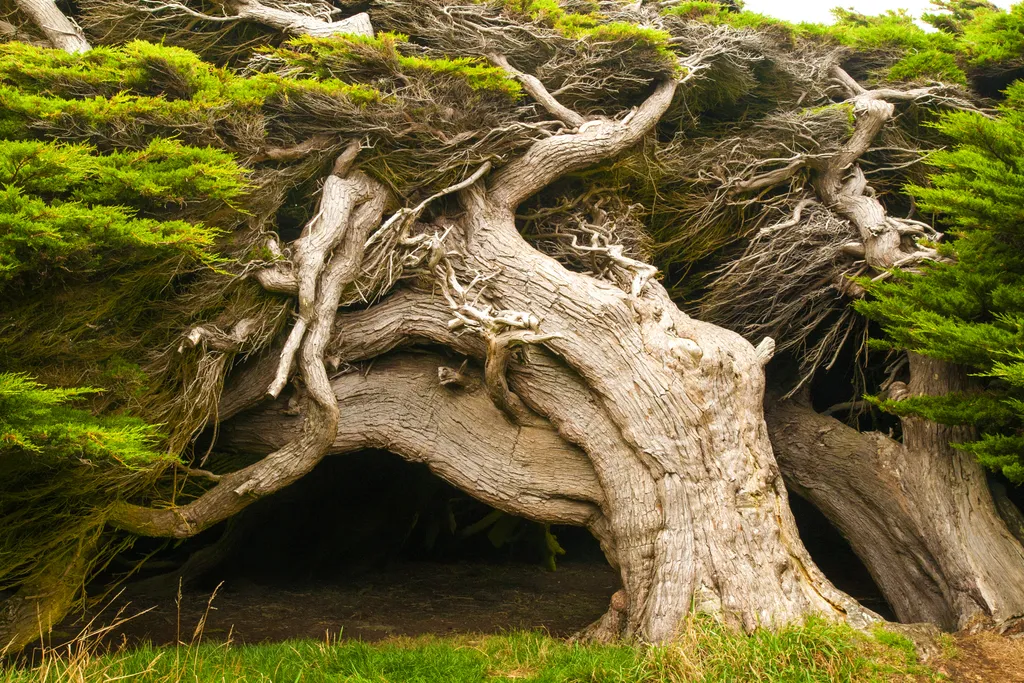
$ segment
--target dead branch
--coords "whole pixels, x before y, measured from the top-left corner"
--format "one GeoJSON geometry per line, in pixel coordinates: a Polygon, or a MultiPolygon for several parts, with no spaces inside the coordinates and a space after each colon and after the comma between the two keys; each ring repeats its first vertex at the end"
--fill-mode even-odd
{"type": "Polygon", "coordinates": [[[575,133],[558,135],[537,142],[521,157],[509,163],[494,175],[489,186],[489,196],[498,204],[513,208],[525,199],[565,174],[614,156],[635,144],[653,127],[670,105],[678,84],[676,79],[662,81],[657,86],[654,93],[639,107],[620,119],[597,119],[585,122],[575,133]]]}
{"type": "Polygon", "coordinates": [[[222,15],[212,15],[192,9],[186,3],[173,0],[141,0],[136,11],[153,15],[161,21],[172,22],[186,18],[216,23],[255,22],[273,28],[290,35],[326,36],[336,34],[349,33],[373,37],[373,30],[368,14],[362,13],[337,21],[332,21],[322,16],[311,15],[299,10],[299,3],[292,3],[291,8],[286,2],[281,8],[255,0],[234,0],[226,4],[225,8],[235,13],[222,15]]]}
{"type": "Polygon", "coordinates": [[[494,54],[488,56],[492,62],[503,69],[511,76],[520,82],[529,94],[550,113],[572,129],[577,129],[587,120],[583,116],[563,105],[551,94],[539,79],[512,67],[504,55],[494,54]]]}

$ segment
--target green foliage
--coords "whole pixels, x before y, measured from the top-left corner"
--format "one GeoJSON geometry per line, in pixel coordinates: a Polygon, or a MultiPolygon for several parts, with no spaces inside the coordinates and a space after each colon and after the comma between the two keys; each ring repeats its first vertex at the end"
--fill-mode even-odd
{"type": "Polygon", "coordinates": [[[461,82],[471,91],[482,91],[499,94],[515,99],[521,94],[521,87],[518,82],[507,77],[502,69],[491,66],[479,58],[468,57],[450,58],[433,58],[403,55],[398,48],[409,39],[399,34],[381,33],[375,38],[355,35],[346,35],[328,38],[304,36],[292,39],[280,48],[262,50],[263,54],[270,54],[284,61],[288,67],[300,69],[303,75],[315,77],[322,80],[335,79],[365,79],[369,83],[386,76],[395,79],[429,79],[431,86],[440,89],[453,87],[451,81],[461,82]]]}
{"type": "Polygon", "coordinates": [[[601,19],[596,1],[576,8],[581,11],[567,11],[558,0],[499,0],[498,4],[505,10],[511,14],[521,16],[535,22],[557,30],[566,35],[580,36],[586,30],[595,28],[601,19]]]}
{"type": "Polygon", "coordinates": [[[992,69],[1004,69],[1017,68],[1024,64],[1024,4],[1016,4],[1007,12],[992,8],[981,8],[975,11],[969,20],[963,23],[959,43],[971,66],[992,69]]]}
{"type": "Polygon", "coordinates": [[[14,279],[23,287],[50,284],[56,279],[93,277],[116,270],[123,270],[127,261],[145,265],[159,258],[176,260],[175,268],[193,264],[214,264],[213,248],[218,231],[197,222],[140,217],[180,213],[185,203],[205,203],[207,213],[231,206],[243,194],[244,178],[229,154],[216,150],[189,148],[174,140],[154,139],[144,150],[98,154],[93,147],[28,141],[0,141],[0,297],[9,296],[14,279]]]}
{"type": "Polygon", "coordinates": [[[861,49],[909,49],[922,50],[938,48],[953,49],[954,43],[953,37],[943,33],[928,33],[914,23],[913,17],[903,10],[890,10],[878,16],[868,16],[849,10],[835,9],[836,22],[822,30],[841,44],[861,49]]]}
{"type": "Polygon", "coordinates": [[[0,590],[47,570],[48,563],[61,556],[67,545],[95,535],[102,529],[104,510],[109,504],[148,488],[155,476],[174,459],[156,449],[158,434],[154,428],[133,417],[99,417],[67,405],[97,390],[85,388],[47,388],[22,374],[0,373],[0,520],[0,590]]]}
{"type": "Polygon", "coordinates": [[[137,419],[116,417],[96,418],[86,412],[65,407],[68,402],[98,390],[87,388],[46,388],[23,375],[0,372],[0,459],[19,453],[30,453],[35,460],[50,463],[72,459],[84,459],[94,464],[106,459],[134,469],[160,458],[153,450],[154,430],[137,419]]]}
{"type": "Polygon", "coordinates": [[[934,212],[953,229],[956,239],[940,249],[956,262],[926,265],[921,273],[896,272],[888,282],[865,283],[873,298],[857,305],[859,311],[882,323],[890,345],[969,367],[984,379],[983,393],[882,403],[883,408],[901,414],[919,415],[947,424],[977,425],[981,431],[981,440],[960,446],[976,454],[985,465],[1000,470],[1013,481],[1024,484],[1024,361],[1024,203],[1024,83],[1012,86],[998,118],[961,112],[945,115],[937,127],[957,143],[954,148],[934,153],[929,160],[937,169],[929,186],[908,187],[924,210],[934,212]]]}
{"type": "Polygon", "coordinates": [[[888,77],[895,81],[938,81],[950,84],[965,84],[967,79],[965,74],[958,64],[955,56],[937,49],[928,49],[918,52],[912,52],[895,63],[888,71],[888,77]]]}
{"type": "Polygon", "coordinates": [[[693,618],[680,643],[665,647],[572,644],[538,633],[515,632],[498,636],[467,636],[389,640],[381,643],[304,641],[240,646],[208,644],[169,648],[146,646],[113,654],[71,656],[64,651],[49,653],[37,667],[0,671],[0,682],[17,683],[40,680],[108,681],[123,677],[156,683],[184,680],[258,682],[280,681],[374,683],[504,683],[514,681],[533,683],[723,683],[728,681],[875,682],[902,680],[938,680],[938,675],[918,663],[913,645],[905,638],[880,630],[869,636],[845,627],[811,618],[805,625],[787,627],[778,631],[759,630],[750,636],[738,634],[706,618],[693,618]]]}
{"type": "Polygon", "coordinates": [[[672,6],[665,10],[664,14],[694,21],[698,21],[714,25],[727,25],[739,29],[765,30],[792,40],[797,34],[796,27],[789,23],[769,16],[744,10],[738,11],[730,4],[713,0],[690,0],[672,6]]]}
{"type": "Polygon", "coordinates": [[[942,32],[927,32],[915,23],[910,15],[902,10],[892,11],[876,16],[867,16],[848,10],[835,9],[836,21],[832,26],[818,27],[802,25],[803,33],[821,40],[833,41],[857,50],[890,55],[888,67],[878,72],[882,78],[895,81],[924,81],[935,80],[950,83],[966,83],[966,75],[960,65],[958,56],[961,49],[955,36],[942,32]]]}
{"type": "Polygon", "coordinates": [[[967,47],[954,35],[944,32],[925,32],[904,10],[888,11],[878,16],[870,16],[843,9],[834,9],[836,21],[829,25],[801,23],[793,24],[745,10],[740,11],[728,4],[711,0],[691,0],[673,6],[664,11],[666,15],[717,25],[727,25],[739,29],[745,28],[770,33],[789,42],[805,40],[845,46],[856,51],[854,58],[874,53],[882,66],[874,75],[884,80],[901,81],[937,81],[960,84],[966,83],[967,78],[960,62],[967,47]]]}
{"type": "Polygon", "coordinates": [[[631,53],[634,58],[648,57],[650,68],[674,69],[677,61],[676,57],[668,48],[669,34],[665,31],[620,21],[609,21],[600,13],[596,2],[574,3],[574,11],[567,11],[558,0],[498,0],[498,4],[508,13],[553,29],[566,38],[582,41],[586,44],[610,43],[631,53]]]}
{"type": "Polygon", "coordinates": [[[973,20],[979,12],[999,11],[995,5],[987,0],[931,0],[931,5],[938,11],[922,13],[921,20],[946,33],[954,35],[962,35],[969,22],[973,20]]]}
{"type": "Polygon", "coordinates": [[[550,525],[535,522],[508,514],[498,510],[492,510],[490,513],[461,531],[459,536],[469,537],[487,530],[488,541],[496,548],[523,542],[533,547],[544,566],[550,571],[555,571],[557,567],[557,557],[566,553],[559,543],[556,536],[551,532],[550,525]]]}
{"type": "Polygon", "coordinates": [[[140,364],[152,348],[145,343],[165,340],[178,332],[182,312],[174,301],[185,281],[204,273],[224,287],[229,280],[220,268],[228,264],[218,252],[222,230],[201,217],[230,227],[238,222],[247,186],[244,170],[223,150],[190,147],[175,140],[155,138],[140,150],[117,150],[104,154],[92,146],[25,140],[0,142],[0,369],[49,373],[46,380],[61,383],[93,382],[111,390],[99,402],[137,400],[147,382],[140,364]],[[53,368],[62,368],[68,378],[52,375],[53,368]]]}
{"type": "Polygon", "coordinates": [[[336,100],[339,107],[362,107],[380,100],[380,93],[367,85],[343,83],[335,79],[322,80],[287,78],[272,74],[241,75],[203,62],[199,57],[183,49],[136,42],[118,48],[97,48],[78,56],[12,42],[0,46],[0,138],[21,139],[47,134],[64,139],[85,140],[100,144],[142,148],[154,137],[169,137],[176,134],[191,144],[220,146],[259,145],[263,140],[244,141],[238,138],[248,120],[250,127],[263,118],[263,107],[287,106],[293,97],[327,97],[336,100]]]}
{"type": "Polygon", "coordinates": [[[105,508],[119,500],[149,501],[172,494],[173,487],[156,485],[183,445],[170,437],[195,425],[178,419],[161,433],[131,413],[160,423],[181,389],[195,383],[193,357],[177,353],[170,364],[159,359],[191,322],[213,319],[234,303],[236,261],[224,253],[234,229],[245,222],[251,198],[248,172],[229,150],[189,143],[172,124],[211,129],[210,116],[231,118],[265,99],[266,84],[280,78],[267,76],[256,84],[208,65],[187,51],[138,43],[76,55],[11,43],[0,46],[0,99],[8,106],[0,114],[0,507],[0,588],[36,581],[60,569],[71,546],[88,555],[91,566],[102,566],[121,541],[104,530],[105,508]],[[84,142],[66,143],[46,139],[50,133],[84,142]],[[55,388],[46,389],[25,377],[26,371],[55,388]],[[83,383],[103,390],[73,388],[83,383]],[[75,132],[62,136],[62,125],[75,132]]]}

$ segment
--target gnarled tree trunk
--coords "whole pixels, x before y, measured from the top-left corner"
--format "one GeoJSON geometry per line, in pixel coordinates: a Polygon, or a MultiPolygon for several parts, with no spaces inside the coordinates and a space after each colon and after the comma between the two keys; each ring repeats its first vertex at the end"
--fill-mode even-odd
{"type": "MultiPolygon", "coordinates": [[[[932,622],[950,630],[1006,621],[1024,615],[1024,549],[1008,529],[994,503],[983,470],[971,454],[954,449],[949,444],[969,439],[968,429],[942,426],[919,418],[903,419],[903,444],[877,432],[861,433],[798,402],[767,403],[766,415],[772,442],[787,484],[822,511],[847,538],[902,622],[932,622]]],[[[967,389],[964,373],[943,363],[911,353],[910,394],[938,395],[967,389]]]]}
{"type": "MultiPolygon", "coordinates": [[[[602,494],[596,497],[607,521],[606,549],[621,570],[624,590],[592,635],[662,642],[671,639],[693,608],[748,630],[800,621],[812,613],[864,623],[875,617],[837,590],[820,574],[800,544],[760,411],[764,390],[763,366],[772,353],[770,340],[756,350],[739,336],[680,313],[658,282],[637,279],[628,290],[566,268],[534,248],[516,230],[514,208],[561,175],[614,155],[639,141],[669,106],[677,84],[666,81],[626,120],[593,119],[577,130],[540,141],[486,181],[463,183],[457,191],[458,207],[421,226],[422,234],[440,236],[433,279],[441,295],[398,293],[360,314],[363,328],[345,315],[334,324],[341,341],[332,354],[345,362],[373,356],[356,352],[360,344],[377,352],[414,341],[393,323],[396,310],[412,302],[428,337],[482,356],[487,394],[515,424],[520,439],[534,419],[531,409],[554,425],[562,437],[586,453],[602,494]],[[554,359],[539,373],[527,374],[508,347],[529,347],[523,351],[529,368],[543,345],[554,359]],[[395,332],[395,339],[382,343],[385,329],[395,332]],[[460,283],[482,283],[481,292],[460,283]]],[[[267,465],[288,452],[287,463],[299,458],[304,472],[330,449],[301,449],[298,455],[291,454],[310,434],[324,434],[323,397],[317,392],[295,437],[255,466],[230,475],[190,505],[167,512],[122,505],[110,519],[115,526],[147,535],[187,536],[238,511],[263,493],[296,477],[298,470],[289,465],[286,477],[267,465]]],[[[416,425],[420,445],[402,448],[413,457],[441,463],[440,450],[457,460],[444,474],[462,489],[493,504],[501,503],[488,488],[514,488],[511,475],[488,484],[477,476],[464,476],[474,455],[464,452],[459,456],[428,424],[416,425]]],[[[521,498],[515,511],[539,519],[553,519],[540,489],[521,498]]],[[[293,345],[287,343],[278,370],[270,375],[279,379],[293,345]]],[[[440,384],[425,390],[435,403],[443,399],[440,384]]],[[[404,409],[396,403],[378,409],[388,419],[387,412],[404,409]]],[[[259,395],[250,390],[248,400],[234,401],[244,405],[259,395]]],[[[345,420],[329,422],[344,430],[345,420]]]]}
{"type": "MultiPolygon", "coordinates": [[[[733,332],[689,318],[676,307],[649,267],[606,248],[608,258],[631,275],[626,285],[570,270],[528,243],[516,228],[515,210],[522,202],[564,176],[625,152],[642,142],[669,108],[680,82],[672,77],[653,84],[647,101],[620,118],[579,116],[556,102],[541,83],[507,67],[565,128],[544,136],[492,174],[488,163],[465,180],[380,223],[390,198],[385,187],[358,170],[358,144],[350,145],[326,180],[316,215],[283,259],[256,277],[268,290],[298,296],[298,318],[278,354],[255,363],[246,377],[229,384],[219,417],[237,414],[225,437],[266,456],[255,464],[215,478],[212,488],[185,505],[162,510],[123,503],[109,509],[110,525],[139,535],[189,537],[306,475],[326,454],[373,444],[428,463],[441,475],[481,501],[535,519],[586,524],[597,535],[623,583],[606,616],[589,630],[589,637],[670,641],[695,609],[743,629],[782,626],[816,614],[862,626],[878,618],[832,586],[811,561],[797,534],[763,419],[764,367],[775,346],[768,338],[755,347],[733,332]],[[346,288],[355,287],[371,246],[377,248],[390,239],[401,265],[418,267],[419,280],[357,313],[337,313],[346,288]],[[457,377],[429,357],[397,357],[375,363],[367,376],[329,377],[325,357],[344,363],[369,359],[425,338],[477,358],[483,376],[457,377]],[[301,420],[285,419],[276,407],[238,415],[268,394],[275,399],[292,383],[301,385],[301,420]],[[428,206],[446,194],[453,200],[422,220],[428,206]],[[450,388],[453,384],[480,382],[479,390],[450,388]]],[[[699,66],[697,58],[680,66],[684,82],[699,66]]]]}

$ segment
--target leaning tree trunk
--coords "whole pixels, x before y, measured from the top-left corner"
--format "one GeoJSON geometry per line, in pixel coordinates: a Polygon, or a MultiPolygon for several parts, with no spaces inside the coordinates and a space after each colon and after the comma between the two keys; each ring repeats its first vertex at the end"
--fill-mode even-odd
{"type": "MultiPolygon", "coordinates": [[[[766,418],[777,457],[788,486],[821,510],[849,541],[902,622],[932,622],[948,629],[960,629],[994,622],[999,624],[1024,614],[1024,548],[1009,531],[995,505],[983,471],[972,455],[952,448],[949,443],[970,439],[967,428],[946,427],[918,418],[903,418],[903,444],[877,432],[861,433],[796,401],[767,404],[766,418]]],[[[910,394],[938,395],[966,389],[964,373],[943,363],[911,353],[910,394]]]]}
{"type": "MultiPolygon", "coordinates": [[[[771,400],[766,408],[767,425],[784,476],[792,489],[815,504],[851,542],[900,619],[907,622],[929,621],[954,629],[982,620],[1005,621],[1024,613],[1024,552],[1002,522],[979,465],[968,455],[952,448],[949,443],[967,439],[963,432],[917,419],[904,419],[904,444],[877,433],[861,434],[799,402],[771,400]]],[[[852,132],[829,153],[798,154],[782,168],[776,158],[762,161],[768,171],[727,181],[727,190],[737,197],[789,185],[781,194],[796,201],[791,219],[754,236],[746,252],[714,284],[709,306],[734,307],[742,312],[732,321],[778,335],[788,347],[815,346],[793,392],[810,380],[815,365],[824,363],[826,348],[834,360],[850,330],[846,296],[862,296],[865,290],[849,277],[873,272],[875,280],[889,277],[895,267],[912,268],[942,258],[929,242],[942,236],[923,223],[890,215],[861,168],[861,158],[870,151],[883,128],[896,115],[896,103],[940,97],[954,104],[960,101],[943,86],[898,90],[889,88],[865,89],[837,65],[831,73],[854,117],[852,132]],[[775,272],[808,273],[805,283],[816,282],[810,293],[774,291],[760,281],[772,281],[775,272]],[[804,233],[791,234],[812,204],[849,229],[827,237],[828,221],[808,219],[804,233]],[[778,327],[759,323],[765,314],[752,303],[765,300],[780,313],[778,327]],[[794,249],[803,240],[825,256],[794,249]],[[808,240],[807,232],[818,228],[823,242],[808,240]],[[807,342],[812,331],[820,341],[807,342]]],[[[962,377],[952,369],[912,355],[912,393],[940,394],[963,389],[962,377]]]]}
{"type": "Polygon", "coordinates": [[[16,0],[17,7],[43,34],[53,47],[71,53],[87,52],[90,46],[81,29],[76,23],[63,14],[56,4],[55,0],[16,0]]]}
{"type": "MultiPolygon", "coordinates": [[[[831,613],[836,610],[834,591],[814,572],[795,532],[758,406],[764,390],[763,357],[737,336],[686,317],[674,306],[660,286],[651,282],[640,297],[567,270],[528,245],[516,231],[512,210],[520,196],[470,196],[463,230],[473,238],[467,245],[469,262],[481,273],[497,267],[499,274],[488,282],[493,298],[504,308],[534,313],[554,337],[545,344],[582,378],[626,443],[622,460],[590,455],[604,491],[620,494],[606,504],[626,588],[626,633],[657,642],[671,639],[693,606],[749,629],[795,621],[812,612],[831,613]]],[[[561,426],[568,439],[587,427],[574,423],[561,426]]],[[[543,414],[556,415],[557,406],[538,404],[543,414]]],[[[527,167],[512,172],[537,173],[527,167]]]]}

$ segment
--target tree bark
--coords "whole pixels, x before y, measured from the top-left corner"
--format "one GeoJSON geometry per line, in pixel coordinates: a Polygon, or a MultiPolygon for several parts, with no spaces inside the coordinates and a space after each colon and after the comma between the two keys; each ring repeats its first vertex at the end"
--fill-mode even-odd
{"type": "Polygon", "coordinates": [[[364,12],[336,21],[326,21],[300,13],[266,5],[256,0],[239,0],[230,4],[236,13],[239,20],[260,23],[290,35],[308,35],[318,37],[323,37],[340,34],[352,34],[373,37],[374,33],[368,14],[364,12]]]}
{"type": "MultiPolygon", "coordinates": [[[[369,448],[386,449],[408,460],[427,464],[437,475],[488,504],[509,513],[543,522],[587,526],[602,513],[603,493],[584,452],[564,441],[551,425],[542,420],[527,426],[515,424],[490,400],[479,373],[472,369],[464,370],[467,386],[441,384],[438,370],[453,364],[432,353],[399,353],[377,358],[366,372],[356,371],[334,377],[330,383],[344,417],[327,455],[338,455],[369,448]]],[[[303,431],[303,418],[287,412],[287,402],[279,400],[246,413],[222,426],[221,446],[256,454],[270,454],[292,441],[303,431]]]]}
{"type": "MultiPolygon", "coordinates": [[[[766,419],[778,462],[789,487],[816,506],[840,531],[866,566],[901,622],[933,622],[950,631],[992,622],[999,623],[1024,614],[1024,549],[1008,530],[996,508],[982,468],[970,454],[958,451],[948,444],[969,438],[962,428],[947,427],[916,418],[904,419],[904,444],[876,432],[861,433],[796,401],[768,402],[766,419]]],[[[912,354],[910,393],[935,395],[965,389],[964,374],[940,362],[912,354]]]]}
{"type": "Polygon", "coordinates": [[[15,0],[19,10],[29,18],[42,32],[53,47],[71,53],[79,53],[88,51],[90,46],[81,29],[76,23],[63,14],[56,4],[55,0],[15,0]]]}

